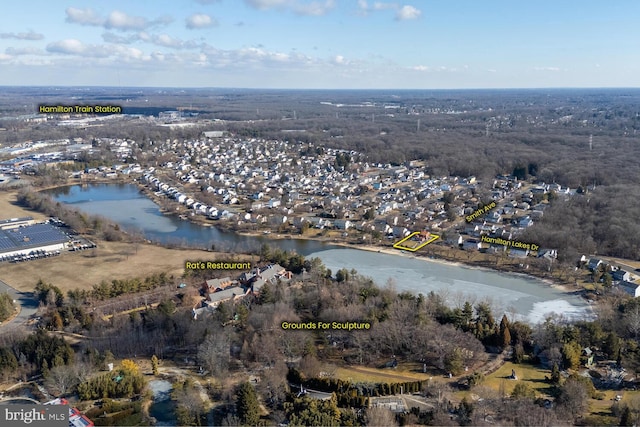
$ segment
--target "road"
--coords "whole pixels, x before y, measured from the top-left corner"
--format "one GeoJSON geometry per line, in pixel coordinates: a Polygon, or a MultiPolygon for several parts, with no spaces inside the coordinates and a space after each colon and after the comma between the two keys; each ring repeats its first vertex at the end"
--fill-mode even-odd
{"type": "Polygon", "coordinates": [[[38,302],[35,298],[32,293],[20,292],[10,286],[4,282],[0,280],[0,293],[7,292],[20,306],[20,313],[10,321],[2,323],[0,326],[0,334],[9,331],[14,330],[23,325],[34,315],[36,314],[38,307],[38,302]]]}

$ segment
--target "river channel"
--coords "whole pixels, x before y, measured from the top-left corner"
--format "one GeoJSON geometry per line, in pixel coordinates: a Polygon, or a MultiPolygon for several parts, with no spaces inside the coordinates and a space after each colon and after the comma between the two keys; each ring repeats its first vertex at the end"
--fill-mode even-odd
{"type": "Polygon", "coordinates": [[[167,244],[184,244],[195,247],[208,248],[214,246],[217,250],[244,251],[258,248],[264,243],[287,250],[294,250],[307,257],[318,257],[334,272],[343,267],[357,270],[360,274],[371,277],[380,286],[391,285],[398,291],[407,291],[426,294],[431,291],[442,293],[451,305],[462,305],[465,299],[473,302],[488,301],[497,313],[505,312],[514,317],[534,323],[542,321],[549,313],[560,313],[569,319],[588,319],[594,316],[591,306],[580,297],[564,293],[539,280],[525,276],[498,272],[445,263],[401,254],[393,255],[340,247],[312,240],[293,239],[289,240],[271,239],[266,236],[244,236],[234,233],[221,231],[216,228],[197,225],[174,216],[162,214],[157,205],[143,195],[134,184],[94,184],[85,186],[76,185],[47,191],[56,200],[68,204],[88,213],[101,215],[119,224],[124,229],[141,233],[149,240],[167,244]]]}

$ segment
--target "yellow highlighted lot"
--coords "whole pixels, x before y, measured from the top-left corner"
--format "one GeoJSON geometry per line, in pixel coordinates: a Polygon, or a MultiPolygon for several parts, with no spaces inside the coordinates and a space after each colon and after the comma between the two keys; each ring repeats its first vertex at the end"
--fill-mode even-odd
{"type": "Polygon", "coordinates": [[[433,234],[428,234],[426,239],[416,237],[424,234],[421,232],[413,232],[408,236],[399,241],[393,245],[394,248],[402,250],[406,250],[414,252],[420,249],[430,243],[440,238],[440,236],[433,234]]]}

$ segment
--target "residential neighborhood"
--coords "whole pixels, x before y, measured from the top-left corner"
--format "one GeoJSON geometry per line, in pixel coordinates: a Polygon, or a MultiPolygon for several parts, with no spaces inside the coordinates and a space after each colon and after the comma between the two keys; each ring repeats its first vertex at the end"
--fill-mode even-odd
{"type": "Polygon", "coordinates": [[[412,161],[397,165],[367,162],[365,156],[355,151],[338,150],[301,142],[237,137],[223,131],[203,131],[200,138],[192,140],[167,140],[153,143],[152,156],[165,160],[144,168],[132,160],[132,153],[138,151],[139,142],[132,140],[113,138],[96,138],[89,144],[82,139],[45,141],[10,148],[8,152],[19,155],[0,164],[3,176],[17,178],[39,167],[49,167],[74,161],[83,154],[106,149],[115,154],[122,162],[107,166],[91,167],[70,172],[69,177],[85,181],[95,179],[115,179],[134,180],[148,189],[151,198],[182,218],[202,222],[213,221],[211,225],[242,232],[272,232],[301,234],[308,229],[339,231],[343,236],[368,244],[388,244],[406,237],[414,231],[425,231],[443,234],[442,242],[468,250],[506,252],[510,257],[521,258],[539,254],[534,250],[487,243],[480,238],[512,240],[543,217],[549,197],[571,197],[576,191],[553,183],[537,182],[533,184],[512,175],[500,175],[486,183],[473,176],[431,176],[427,161],[412,161]],[[494,207],[485,213],[475,212],[480,205],[492,201],[494,207]]]}

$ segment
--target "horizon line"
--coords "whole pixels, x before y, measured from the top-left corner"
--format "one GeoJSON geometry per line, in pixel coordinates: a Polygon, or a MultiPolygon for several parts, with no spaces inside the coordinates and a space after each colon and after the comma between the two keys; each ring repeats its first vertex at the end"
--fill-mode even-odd
{"type": "Polygon", "coordinates": [[[0,84],[0,87],[7,88],[98,88],[121,89],[170,89],[193,90],[256,90],[279,91],[479,91],[502,90],[593,90],[639,90],[640,86],[559,86],[537,87],[483,87],[461,88],[311,88],[299,87],[295,88],[277,87],[247,87],[225,86],[145,86],[99,85],[6,85],[0,84]]]}

